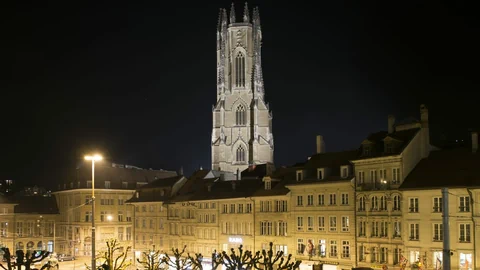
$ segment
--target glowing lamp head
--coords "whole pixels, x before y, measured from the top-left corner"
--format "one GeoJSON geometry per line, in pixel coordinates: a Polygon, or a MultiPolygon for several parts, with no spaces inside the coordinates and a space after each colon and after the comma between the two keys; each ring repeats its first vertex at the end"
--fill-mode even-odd
{"type": "Polygon", "coordinates": [[[112,221],[113,220],[113,216],[109,215],[105,218],[107,218],[107,221],[112,221]]]}
{"type": "Polygon", "coordinates": [[[87,156],[89,155],[85,156],[85,160],[92,161],[99,161],[103,159],[101,155],[95,154],[96,155],[87,156]]]}

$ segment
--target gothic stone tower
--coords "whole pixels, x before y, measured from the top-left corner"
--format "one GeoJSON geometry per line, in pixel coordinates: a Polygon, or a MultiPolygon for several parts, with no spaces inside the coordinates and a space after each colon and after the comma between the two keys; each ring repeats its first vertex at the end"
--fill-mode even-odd
{"type": "Polygon", "coordinates": [[[254,164],[265,164],[273,165],[273,153],[274,145],[272,131],[272,115],[264,99],[264,90],[261,59],[261,43],[262,35],[258,8],[254,8],[252,19],[246,3],[244,8],[243,19],[240,23],[236,19],[234,6],[232,2],[229,18],[226,9],[220,9],[217,33],[217,101],[213,108],[212,147],[212,169],[234,172],[241,171],[254,164]]]}

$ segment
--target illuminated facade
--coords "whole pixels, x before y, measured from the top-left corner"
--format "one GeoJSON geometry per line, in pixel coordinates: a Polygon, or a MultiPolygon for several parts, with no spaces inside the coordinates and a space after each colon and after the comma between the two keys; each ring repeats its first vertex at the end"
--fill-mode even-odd
{"type": "Polygon", "coordinates": [[[242,20],[236,20],[233,4],[229,17],[225,9],[221,9],[217,34],[217,96],[216,103],[213,108],[213,121],[211,142],[212,150],[212,169],[233,172],[242,171],[247,168],[249,164],[272,164],[274,144],[272,132],[272,115],[264,98],[264,91],[261,58],[261,45],[262,33],[258,8],[253,9],[252,19],[246,4],[242,20]]]}
{"type": "Polygon", "coordinates": [[[359,266],[382,268],[384,264],[390,269],[398,267],[403,257],[407,257],[408,252],[405,247],[406,235],[405,197],[399,189],[405,176],[409,174],[422,158],[427,157],[430,151],[428,120],[428,111],[423,104],[420,108],[421,118],[420,122],[412,119],[395,125],[395,119],[390,115],[388,119],[388,131],[373,133],[362,142],[360,155],[352,161],[355,169],[356,181],[356,232],[357,240],[356,247],[359,266]]]}
{"type": "MultiPolygon", "coordinates": [[[[96,207],[95,211],[96,229],[96,245],[99,251],[106,248],[106,240],[110,238],[117,238],[122,246],[133,246],[134,207],[125,202],[133,197],[136,189],[153,181],[176,175],[176,172],[160,170],[147,170],[128,165],[108,164],[104,162],[97,162],[95,169],[95,197],[96,207]]],[[[54,192],[60,215],[56,228],[57,234],[57,243],[56,252],[81,256],[91,256],[91,233],[92,211],[91,198],[92,194],[91,167],[86,165],[77,169],[73,178],[60,185],[58,191],[54,192]]]]}
{"type": "Polygon", "coordinates": [[[54,231],[56,222],[58,219],[58,210],[55,203],[54,198],[49,196],[45,197],[40,195],[36,196],[24,196],[23,192],[9,197],[0,196],[0,246],[9,248],[11,252],[17,250],[42,250],[53,251],[55,240],[55,236],[54,231]]]}
{"type": "Polygon", "coordinates": [[[451,269],[466,269],[471,270],[480,268],[480,252],[477,247],[480,242],[480,208],[479,204],[480,196],[480,157],[478,151],[478,133],[472,133],[472,149],[460,148],[432,151],[429,157],[422,160],[406,178],[400,188],[404,198],[402,205],[404,218],[404,239],[406,255],[410,265],[419,264],[428,269],[442,266],[443,258],[443,234],[444,230],[442,218],[445,212],[441,188],[448,188],[448,204],[451,259],[451,269]]]}

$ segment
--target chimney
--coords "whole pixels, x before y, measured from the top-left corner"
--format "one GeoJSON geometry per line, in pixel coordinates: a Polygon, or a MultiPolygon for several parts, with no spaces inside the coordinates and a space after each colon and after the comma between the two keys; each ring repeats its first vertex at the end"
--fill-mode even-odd
{"type": "Polygon", "coordinates": [[[184,175],[183,168],[183,166],[181,166],[179,170],[178,175],[184,175]]]}
{"type": "Polygon", "coordinates": [[[421,104],[420,107],[420,118],[421,126],[422,128],[426,128],[430,127],[428,125],[429,118],[428,120],[428,111],[427,107],[423,104],[421,104]]]}
{"type": "Polygon", "coordinates": [[[319,135],[317,135],[316,140],[316,144],[317,148],[316,152],[317,154],[324,153],[325,153],[325,143],[323,139],[323,136],[319,135]]]}
{"type": "Polygon", "coordinates": [[[240,180],[240,171],[238,167],[237,170],[236,179],[237,181],[240,180]]]}
{"type": "Polygon", "coordinates": [[[393,115],[388,115],[388,133],[391,134],[395,132],[394,128],[395,120],[395,116],[393,115]]]}
{"type": "Polygon", "coordinates": [[[472,139],[472,152],[475,153],[477,152],[478,148],[478,132],[473,132],[471,133],[472,139]]]}

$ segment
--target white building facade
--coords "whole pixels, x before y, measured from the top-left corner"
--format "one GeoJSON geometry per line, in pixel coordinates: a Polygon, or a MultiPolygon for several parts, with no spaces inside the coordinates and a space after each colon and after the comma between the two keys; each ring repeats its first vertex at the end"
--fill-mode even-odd
{"type": "Polygon", "coordinates": [[[245,3],[244,15],[241,22],[237,22],[233,5],[228,18],[226,9],[220,9],[219,22],[217,32],[217,101],[213,108],[212,147],[212,169],[233,172],[241,171],[254,164],[273,163],[273,151],[274,147],[272,131],[272,115],[267,104],[264,99],[264,91],[261,58],[261,42],[262,36],[259,13],[256,7],[251,20],[248,7],[245,3]]]}

